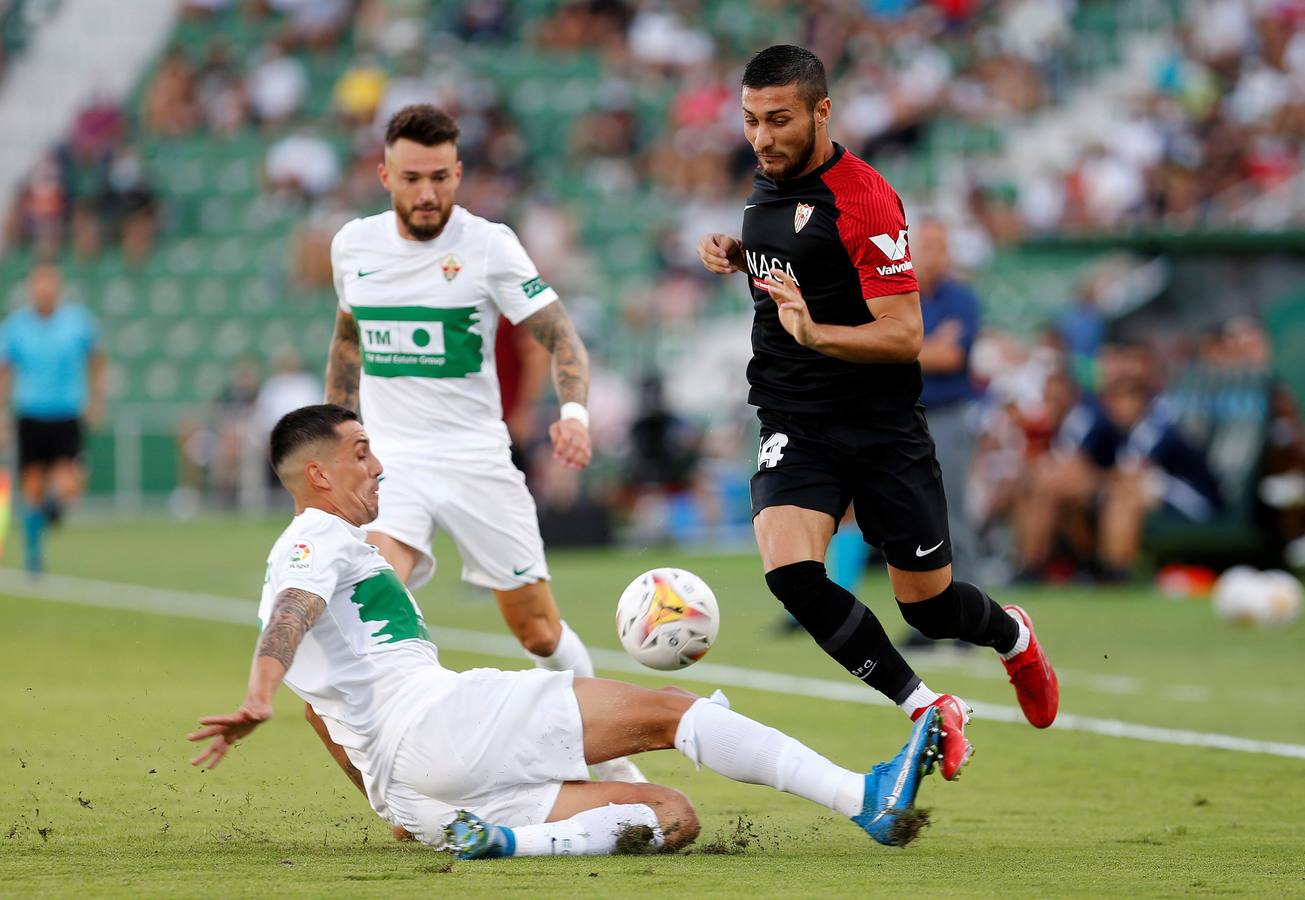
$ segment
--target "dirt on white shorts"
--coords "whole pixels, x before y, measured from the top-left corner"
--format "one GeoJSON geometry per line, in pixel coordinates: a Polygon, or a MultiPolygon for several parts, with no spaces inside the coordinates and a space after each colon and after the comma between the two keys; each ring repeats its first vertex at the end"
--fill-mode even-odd
{"type": "Polygon", "coordinates": [[[443,841],[443,828],[458,809],[466,809],[492,823],[515,827],[545,822],[565,781],[588,781],[581,716],[573,685],[573,673],[567,671],[474,669],[459,674],[453,689],[436,700],[412,724],[399,743],[385,800],[391,822],[400,824],[422,842],[438,846],[443,841]]]}
{"type": "Polygon", "coordinates": [[[534,500],[527,488],[523,473],[513,465],[507,450],[476,463],[431,461],[387,460],[380,488],[380,513],[366,530],[383,533],[419,551],[420,558],[407,582],[413,590],[426,583],[434,573],[436,564],[430,547],[438,529],[450,534],[463,561],[462,580],[492,590],[511,590],[549,578],[534,500]]]}

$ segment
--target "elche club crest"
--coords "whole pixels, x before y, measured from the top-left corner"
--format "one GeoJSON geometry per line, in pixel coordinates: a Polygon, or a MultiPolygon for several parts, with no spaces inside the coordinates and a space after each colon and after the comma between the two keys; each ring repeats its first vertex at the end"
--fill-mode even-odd
{"type": "Polygon", "coordinates": [[[798,203],[794,215],[794,227],[795,233],[800,232],[810,219],[814,209],[813,204],[798,203]]]}
{"type": "Polygon", "coordinates": [[[456,278],[462,269],[462,263],[458,256],[454,254],[449,254],[442,259],[441,264],[441,269],[446,281],[450,282],[456,278]]]}

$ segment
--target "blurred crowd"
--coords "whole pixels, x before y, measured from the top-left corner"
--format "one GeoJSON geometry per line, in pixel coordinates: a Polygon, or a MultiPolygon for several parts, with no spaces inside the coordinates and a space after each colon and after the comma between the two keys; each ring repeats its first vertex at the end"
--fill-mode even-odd
{"type": "MultiPolygon", "coordinates": [[[[834,137],[896,177],[912,213],[912,247],[926,295],[930,419],[960,457],[944,461],[961,531],[972,531],[970,565],[1009,563],[1009,577],[1032,578],[1082,571],[1107,579],[1122,577],[1136,558],[1145,520],[1164,512],[1195,521],[1216,519],[1237,503],[1219,463],[1207,459],[1210,437],[1184,418],[1171,396],[1189,371],[1268,372],[1267,345],[1254,322],[1237,322],[1182,345],[1120,345],[1098,300],[1103,287],[1089,278],[1055,324],[1030,343],[983,327],[980,301],[952,271],[974,271],[1002,246],[1048,232],[1113,230],[1132,225],[1218,226],[1232,207],[1299,174],[1305,121],[1305,3],[1300,0],[1193,0],[1176,26],[1160,13],[1169,3],[1110,4],[1089,0],[872,0],[794,4],[771,0],[567,0],[543,8],[490,0],[185,0],[190,25],[239,17],[264,36],[253,53],[239,52],[221,27],[202,44],[166,50],[128,108],[96,100],[80,113],[66,140],[35,166],[6,223],[8,240],[48,257],[69,250],[80,259],[117,245],[130,265],[146,263],[170,212],[139,147],[192,138],[231,143],[255,135],[261,148],[259,203],[293,213],[286,281],[293,290],[330,291],[330,238],[346,220],[387,206],[376,176],[385,120],[409,102],[436,102],[459,117],[465,174],[458,201],[481,216],[511,222],[595,350],[592,397],[598,464],[584,483],[547,462],[543,378],[524,349],[499,349],[529,386],[506,400],[505,413],[546,519],[579,541],[609,537],[612,520],[642,539],[747,540],[746,481],[754,436],[747,409],[717,402],[714,416],[680,405],[673,374],[653,360],[622,360],[612,334],[685,338],[701,331],[715,285],[701,271],[692,248],[703,231],[736,231],[755,160],[741,135],[737,96],[738,69],[755,48],[789,40],[812,48],[830,67],[834,137]],[[1086,56],[1075,24],[1084,12],[1112,14],[1116,38],[1144,19],[1165,52],[1130,88],[1108,141],[1085,141],[1070,154],[1013,180],[1001,164],[1003,144],[1044,113],[1072,109],[1076,88],[1113,70],[1086,56]],[[615,252],[586,238],[585,215],[549,178],[558,169],[579,174],[593,199],[653,196],[651,254],[657,278],[615,282],[603,275],[615,252]],[[493,81],[476,68],[469,50],[595,63],[583,90],[493,81]],[[540,146],[520,117],[529,109],[556,117],[557,143],[540,146]],[[323,72],[329,72],[329,109],[320,110],[323,72]]],[[[188,482],[234,498],[241,485],[239,422],[250,420],[263,374],[241,364],[211,410],[186,419],[181,440],[188,482]]],[[[1285,473],[1300,467],[1300,430],[1290,395],[1274,394],[1272,436],[1285,473]]],[[[302,364],[287,355],[276,377],[303,388],[302,364]]],[[[1284,512],[1283,532],[1305,528],[1284,512]]]]}
{"type": "Polygon", "coordinates": [[[119,246],[130,265],[141,265],[153,250],[160,212],[159,198],[134,137],[135,129],[130,118],[118,104],[98,98],[79,111],[66,139],[37,162],[11,208],[4,226],[4,240],[10,246],[28,246],[37,258],[52,259],[69,249],[79,261],[96,258],[105,246],[119,246]]]}
{"type": "Polygon", "coordinates": [[[1260,322],[1236,315],[1193,336],[1171,328],[1131,337],[1097,308],[1093,284],[1031,343],[979,325],[981,302],[949,268],[944,225],[927,222],[917,228],[915,249],[925,320],[925,404],[948,489],[955,563],[992,582],[1089,579],[1110,583],[1130,580],[1150,538],[1181,532],[1180,558],[1191,561],[1192,546],[1208,545],[1202,561],[1215,562],[1223,555],[1305,552],[1305,432],[1297,399],[1274,375],[1269,338],[1260,322]],[[939,390],[959,378],[968,391],[939,390]]]}

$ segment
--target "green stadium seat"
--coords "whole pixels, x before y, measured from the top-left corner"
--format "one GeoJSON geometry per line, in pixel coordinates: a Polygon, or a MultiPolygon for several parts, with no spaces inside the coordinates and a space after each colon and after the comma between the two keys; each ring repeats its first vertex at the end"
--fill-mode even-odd
{"type": "Polygon", "coordinates": [[[230,294],[227,281],[219,277],[206,277],[191,282],[189,289],[194,313],[206,319],[221,319],[230,313],[230,294]]]}
{"type": "Polygon", "coordinates": [[[253,351],[252,338],[253,330],[246,321],[235,318],[225,320],[210,337],[209,350],[217,359],[233,360],[253,351]]]}
{"type": "Polygon", "coordinates": [[[174,362],[163,360],[156,360],[147,365],[144,370],[143,384],[145,395],[148,399],[155,401],[169,401],[175,399],[181,384],[181,378],[178,366],[174,362]]]}
{"type": "Polygon", "coordinates": [[[137,299],[140,286],[138,282],[126,276],[120,275],[103,281],[100,285],[98,309],[104,316],[123,318],[130,316],[138,307],[137,299]]]}

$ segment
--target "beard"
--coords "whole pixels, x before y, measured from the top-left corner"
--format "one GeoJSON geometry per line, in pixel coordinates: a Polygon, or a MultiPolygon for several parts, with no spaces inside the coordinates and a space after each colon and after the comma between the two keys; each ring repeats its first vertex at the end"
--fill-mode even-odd
{"type": "Polygon", "coordinates": [[[775,181],[783,181],[797,176],[805,170],[814,154],[816,142],[816,127],[814,117],[812,117],[807,140],[794,157],[792,162],[781,169],[768,176],[775,181]]]}
{"type": "Polygon", "coordinates": [[[428,241],[438,237],[447,223],[451,213],[451,208],[446,211],[436,206],[410,207],[403,207],[395,203],[395,210],[408,232],[418,241],[428,241]],[[439,213],[438,221],[432,223],[420,224],[414,221],[413,214],[418,211],[428,212],[433,211],[439,213]]]}

